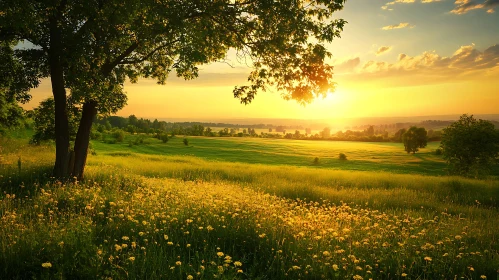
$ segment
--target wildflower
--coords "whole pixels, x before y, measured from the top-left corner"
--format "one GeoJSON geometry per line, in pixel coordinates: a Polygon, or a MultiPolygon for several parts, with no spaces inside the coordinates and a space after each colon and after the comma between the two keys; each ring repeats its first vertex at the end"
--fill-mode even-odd
{"type": "Polygon", "coordinates": [[[224,253],[222,252],[217,252],[217,256],[219,257],[223,257],[224,255],[224,253]]]}
{"type": "Polygon", "coordinates": [[[238,268],[237,273],[243,273],[243,270],[239,269],[238,268]]]}
{"type": "Polygon", "coordinates": [[[187,280],[192,280],[195,278],[191,275],[188,275],[187,278],[187,280]]]}
{"type": "Polygon", "coordinates": [[[235,263],[234,261],[234,266],[238,267],[243,265],[242,264],[242,263],[238,261],[236,261],[235,263]]]}
{"type": "Polygon", "coordinates": [[[135,261],[135,257],[129,257],[128,260],[132,262],[135,261]]]}
{"type": "Polygon", "coordinates": [[[49,262],[45,262],[47,263],[42,263],[42,267],[45,268],[51,268],[52,266],[53,265],[49,262]]]}
{"type": "Polygon", "coordinates": [[[324,251],[323,254],[324,257],[327,257],[331,255],[329,251],[324,251]]]}
{"type": "Polygon", "coordinates": [[[469,267],[470,272],[471,271],[474,271],[474,268],[473,267],[469,267]]]}
{"type": "Polygon", "coordinates": [[[462,238],[462,236],[458,235],[456,235],[455,238],[457,240],[461,240],[462,238]]]}
{"type": "Polygon", "coordinates": [[[359,275],[356,275],[352,277],[354,278],[352,279],[357,280],[362,280],[363,278],[363,277],[359,275]]]}
{"type": "Polygon", "coordinates": [[[482,279],[486,279],[488,278],[484,275],[481,275],[480,278],[482,279]]]}
{"type": "Polygon", "coordinates": [[[168,240],[168,235],[165,234],[163,237],[164,237],[164,240],[168,240]]]}
{"type": "Polygon", "coordinates": [[[177,261],[175,264],[178,266],[180,266],[182,264],[181,261],[177,261]]]}
{"type": "Polygon", "coordinates": [[[401,275],[402,277],[406,277],[408,275],[406,273],[402,273],[401,275]]]}
{"type": "Polygon", "coordinates": [[[293,271],[294,270],[297,270],[302,269],[298,266],[292,266],[293,271]]]}
{"type": "Polygon", "coordinates": [[[332,267],[334,271],[338,271],[339,268],[337,264],[333,264],[332,267]]]}
{"type": "Polygon", "coordinates": [[[432,258],[427,256],[424,258],[425,261],[430,262],[432,261],[432,258]]]}
{"type": "Polygon", "coordinates": [[[187,244],[186,246],[187,248],[191,247],[191,244],[187,244]]]}

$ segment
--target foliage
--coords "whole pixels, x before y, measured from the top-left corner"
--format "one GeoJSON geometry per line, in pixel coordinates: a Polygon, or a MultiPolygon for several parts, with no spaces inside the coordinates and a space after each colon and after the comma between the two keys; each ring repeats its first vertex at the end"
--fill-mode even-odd
{"type": "Polygon", "coordinates": [[[485,120],[476,120],[472,115],[470,116],[463,114],[460,119],[444,129],[441,144],[443,155],[449,165],[451,173],[475,177],[487,174],[499,155],[499,130],[495,129],[494,125],[490,122],[485,120]]]}
{"type": "Polygon", "coordinates": [[[342,160],[347,160],[347,156],[343,153],[339,153],[339,159],[342,160]]]}
{"type": "Polygon", "coordinates": [[[119,129],[114,129],[111,134],[113,138],[114,138],[116,142],[123,142],[125,137],[125,132],[123,130],[119,129]]]}
{"type": "MultiPolygon", "coordinates": [[[[39,103],[41,104],[38,107],[34,109],[34,129],[35,133],[30,141],[35,144],[38,144],[43,141],[52,140],[56,140],[55,123],[55,114],[54,116],[55,107],[54,98],[49,98],[39,103]]],[[[79,108],[75,106],[73,106],[71,100],[69,100],[67,109],[69,124],[69,132],[70,140],[74,142],[77,132],[78,128],[78,124],[81,117],[81,112],[79,108]]]]}
{"type": "Polygon", "coordinates": [[[188,146],[189,142],[190,141],[186,138],[183,138],[183,142],[185,146],[188,146]]]}
{"type": "Polygon", "coordinates": [[[422,127],[418,128],[418,127],[413,126],[407,130],[402,136],[402,140],[404,144],[405,151],[408,153],[413,153],[413,154],[418,151],[419,151],[419,148],[425,148],[427,145],[427,133],[426,129],[422,127]]]}
{"type": "Polygon", "coordinates": [[[316,165],[320,164],[319,163],[319,158],[317,157],[315,157],[313,163],[316,165]]]}
{"type": "Polygon", "coordinates": [[[160,135],[160,139],[163,143],[167,143],[169,139],[168,134],[162,134],[160,135]]]}

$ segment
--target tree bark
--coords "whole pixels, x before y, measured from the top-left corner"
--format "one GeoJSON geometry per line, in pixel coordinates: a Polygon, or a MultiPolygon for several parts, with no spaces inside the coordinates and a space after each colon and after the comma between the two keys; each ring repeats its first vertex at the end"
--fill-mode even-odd
{"type": "Polygon", "coordinates": [[[90,137],[90,133],[93,121],[97,113],[97,102],[93,101],[86,101],[83,106],[82,115],[76,137],[74,148],[75,155],[74,166],[72,172],[72,176],[77,178],[77,180],[83,180],[84,176],[84,172],[88,151],[90,137]]]}
{"type": "Polygon", "coordinates": [[[63,179],[67,178],[69,174],[68,170],[69,154],[69,127],[67,111],[67,101],[64,78],[64,72],[60,56],[62,52],[61,35],[55,19],[50,19],[50,36],[49,63],[52,89],[55,105],[55,124],[56,146],[56,157],[53,172],[53,176],[58,179],[63,179]]]}

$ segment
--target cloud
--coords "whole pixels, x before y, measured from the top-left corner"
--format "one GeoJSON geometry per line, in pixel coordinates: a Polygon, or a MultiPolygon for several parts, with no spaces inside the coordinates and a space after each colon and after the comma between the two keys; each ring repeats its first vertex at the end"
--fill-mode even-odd
{"type": "Polygon", "coordinates": [[[395,25],[391,25],[382,27],[382,30],[386,30],[399,29],[408,27],[413,29],[414,25],[409,25],[409,23],[405,22],[404,23],[400,23],[395,25]]]}
{"type": "Polygon", "coordinates": [[[399,54],[398,59],[395,63],[390,63],[382,61],[369,61],[363,64],[358,74],[364,74],[376,77],[390,77],[388,76],[399,77],[405,75],[424,75],[436,79],[443,78],[447,79],[471,75],[494,69],[499,70],[499,43],[486,49],[482,52],[476,49],[474,45],[462,46],[458,49],[449,57],[443,57],[432,51],[428,51],[416,56],[412,57],[405,54],[399,54]]]}
{"type": "Polygon", "coordinates": [[[470,11],[478,9],[485,9],[487,13],[494,13],[494,8],[499,5],[499,0],[486,0],[482,2],[478,2],[474,0],[456,0],[455,3],[455,8],[450,12],[452,13],[460,15],[465,14],[470,11]]]}
{"type": "Polygon", "coordinates": [[[390,51],[393,48],[390,46],[381,46],[381,48],[380,46],[376,52],[377,57],[378,56],[386,53],[390,51]]]}
{"type": "Polygon", "coordinates": [[[360,58],[358,57],[354,57],[356,58],[348,59],[337,64],[334,67],[335,72],[339,72],[344,73],[352,72],[359,64],[360,66],[360,58]]]}
{"type": "MultiPolygon", "coordinates": [[[[385,5],[381,7],[383,10],[387,10],[391,11],[394,10],[388,7],[397,3],[414,3],[417,1],[415,0],[394,0],[396,1],[389,2],[385,4],[385,5]]],[[[424,3],[430,3],[443,1],[441,0],[422,0],[419,2],[424,3]]]]}

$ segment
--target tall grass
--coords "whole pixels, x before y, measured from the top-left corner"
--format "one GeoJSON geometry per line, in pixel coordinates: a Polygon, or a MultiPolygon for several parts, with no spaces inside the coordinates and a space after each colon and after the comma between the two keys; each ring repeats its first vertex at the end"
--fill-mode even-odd
{"type": "Polygon", "coordinates": [[[4,279],[308,279],[496,279],[499,265],[499,225],[495,221],[498,215],[498,181],[481,181],[460,178],[319,169],[308,167],[276,166],[208,161],[193,157],[146,155],[123,151],[108,155],[97,151],[97,156],[89,156],[86,181],[69,183],[51,182],[47,172],[53,160],[53,146],[11,146],[3,150],[0,173],[0,272],[4,279]],[[22,158],[20,172],[17,161],[22,158]]]}

